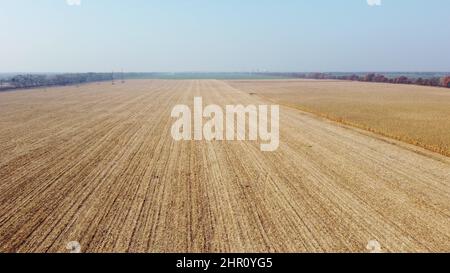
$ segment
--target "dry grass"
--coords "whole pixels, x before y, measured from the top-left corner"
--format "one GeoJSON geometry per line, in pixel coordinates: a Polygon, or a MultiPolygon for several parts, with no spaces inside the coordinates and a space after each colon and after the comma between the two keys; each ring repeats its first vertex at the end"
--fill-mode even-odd
{"type": "Polygon", "coordinates": [[[232,82],[233,86],[264,97],[279,103],[319,115],[338,122],[357,127],[412,144],[420,146],[429,150],[450,156],[450,89],[417,86],[334,81],[297,80],[299,81],[248,81],[232,82]]]}
{"type": "Polygon", "coordinates": [[[202,141],[174,142],[170,135],[172,106],[179,103],[191,104],[194,96],[203,96],[205,104],[268,104],[265,100],[247,94],[220,81],[131,81],[124,84],[92,84],[83,86],[7,92],[0,94],[0,252],[65,252],[68,241],[79,241],[84,252],[365,252],[368,240],[378,240],[384,252],[450,252],[450,164],[444,156],[439,160],[346,128],[287,107],[281,109],[281,141],[279,150],[264,154],[256,142],[206,142],[202,141]]]}

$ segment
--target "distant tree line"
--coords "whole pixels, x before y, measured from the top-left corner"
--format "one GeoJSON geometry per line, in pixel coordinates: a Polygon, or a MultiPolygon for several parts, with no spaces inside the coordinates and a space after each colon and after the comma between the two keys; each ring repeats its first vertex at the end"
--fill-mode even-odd
{"type": "Polygon", "coordinates": [[[0,89],[7,89],[28,88],[50,86],[60,86],[81,84],[85,83],[101,81],[110,81],[114,79],[114,75],[111,73],[72,73],[68,74],[60,74],[50,75],[32,74],[16,75],[8,79],[1,80],[0,85],[0,89]]]}
{"type": "Polygon", "coordinates": [[[441,77],[420,78],[422,77],[414,78],[410,78],[403,76],[389,78],[381,74],[374,73],[370,73],[363,76],[355,74],[345,75],[338,76],[331,73],[267,73],[268,75],[275,76],[286,76],[294,78],[311,79],[345,80],[351,81],[370,82],[386,83],[399,84],[412,84],[426,86],[438,86],[450,88],[450,76],[439,78],[441,77]]]}
{"type": "MultiPolygon", "coordinates": [[[[54,74],[50,75],[38,74],[30,74],[16,75],[12,77],[4,79],[0,79],[0,90],[27,88],[50,86],[59,86],[83,84],[91,82],[110,81],[128,79],[150,79],[162,77],[165,74],[150,73],[68,73],[66,74],[54,74]]],[[[420,77],[415,78],[404,76],[390,77],[377,73],[370,73],[365,75],[359,74],[338,75],[331,73],[257,73],[263,76],[287,77],[291,78],[312,79],[345,80],[351,81],[370,82],[388,83],[397,84],[412,84],[426,86],[438,86],[450,88],[450,76],[444,77],[428,77],[424,78],[420,77]]]]}

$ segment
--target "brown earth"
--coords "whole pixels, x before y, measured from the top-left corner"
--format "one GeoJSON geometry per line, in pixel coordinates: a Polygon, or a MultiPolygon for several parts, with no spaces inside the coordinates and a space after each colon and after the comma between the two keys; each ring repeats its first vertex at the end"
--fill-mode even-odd
{"type": "Polygon", "coordinates": [[[281,107],[281,144],[276,152],[262,153],[257,142],[186,141],[174,142],[169,131],[174,120],[169,116],[172,107],[180,103],[192,105],[194,96],[202,96],[205,104],[266,104],[270,102],[234,88],[222,81],[155,81],[133,81],[112,86],[106,83],[72,87],[41,89],[0,93],[0,252],[65,252],[68,241],[79,241],[83,252],[364,252],[369,240],[378,240],[385,252],[450,252],[450,161],[447,157],[341,125],[288,107],[281,107]]]}

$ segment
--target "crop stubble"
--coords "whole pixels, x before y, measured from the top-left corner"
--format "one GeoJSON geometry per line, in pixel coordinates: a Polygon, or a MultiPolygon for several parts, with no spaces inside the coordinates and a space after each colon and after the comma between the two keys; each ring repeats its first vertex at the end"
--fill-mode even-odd
{"type": "Polygon", "coordinates": [[[174,142],[170,135],[172,107],[180,103],[192,105],[194,96],[202,96],[205,104],[266,104],[270,102],[234,88],[224,81],[204,80],[178,81],[153,80],[149,81],[131,81],[113,86],[107,83],[70,87],[0,93],[0,252],[64,252],[68,241],[79,241],[83,251],[90,252],[329,252],[364,252],[369,240],[377,239],[385,251],[450,251],[450,161],[443,156],[414,151],[287,107],[281,109],[281,145],[275,153],[262,153],[258,142],[245,142],[198,141],[174,142]]]}

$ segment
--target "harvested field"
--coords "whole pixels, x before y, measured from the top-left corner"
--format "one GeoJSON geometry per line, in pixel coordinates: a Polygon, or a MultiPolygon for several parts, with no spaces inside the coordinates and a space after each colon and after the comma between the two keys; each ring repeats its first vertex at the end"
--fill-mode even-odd
{"type": "MultiPolygon", "coordinates": [[[[364,252],[369,240],[378,240],[385,252],[450,252],[450,161],[447,157],[346,127],[289,107],[281,107],[280,133],[281,137],[279,150],[271,153],[261,152],[258,142],[186,141],[177,143],[171,139],[170,129],[174,121],[170,116],[172,107],[180,103],[192,105],[194,96],[202,96],[205,104],[266,104],[270,102],[258,96],[252,96],[221,81],[208,80],[176,81],[153,80],[149,81],[130,81],[125,84],[91,84],[78,87],[53,88],[0,93],[0,252],[65,252],[68,241],[79,241],[83,252],[364,252]]],[[[252,92],[266,90],[253,82],[252,92]]],[[[248,86],[243,83],[242,89],[248,92],[248,86]]],[[[297,83],[284,83],[289,87],[297,83]]]]}
{"type": "Polygon", "coordinates": [[[418,86],[336,81],[301,80],[283,81],[270,80],[272,81],[239,81],[229,82],[232,86],[279,103],[313,113],[345,124],[354,126],[431,150],[450,157],[450,89],[418,86]]]}

